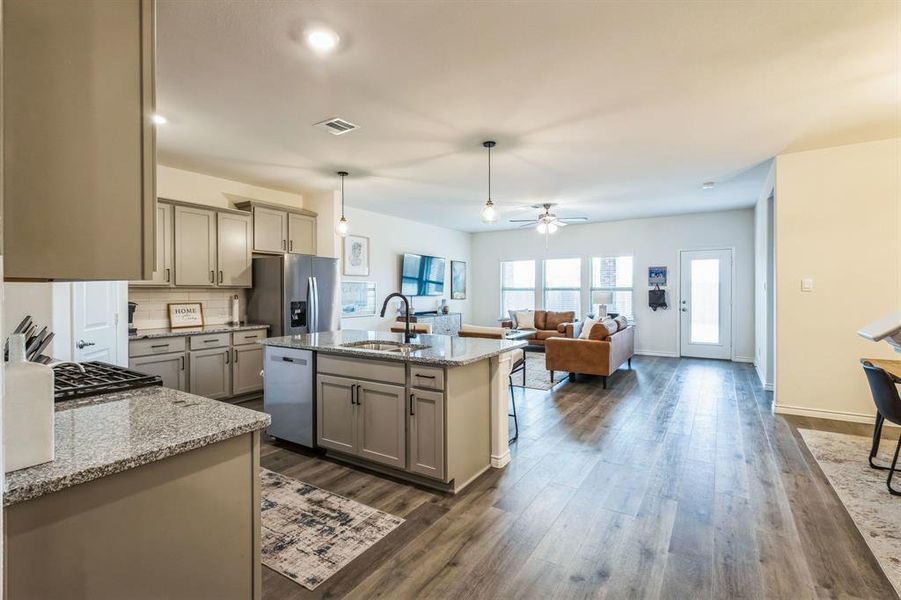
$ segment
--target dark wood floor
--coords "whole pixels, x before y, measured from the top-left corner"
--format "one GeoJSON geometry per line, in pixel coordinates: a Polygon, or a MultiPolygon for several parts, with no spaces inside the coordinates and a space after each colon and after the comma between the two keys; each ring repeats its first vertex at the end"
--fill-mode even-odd
{"type": "Polygon", "coordinates": [[[279,444],[264,444],[261,465],[407,519],[404,524],[312,593],[264,567],[264,596],[267,600],[322,597],[393,598],[891,598],[897,597],[847,513],[797,434],[796,427],[823,428],[867,435],[868,427],[808,419],[788,419],[770,414],[771,399],[749,365],[700,360],[635,357],[632,371],[622,371],[611,377],[606,391],[595,378],[562,384],[553,393],[516,389],[521,435],[511,449],[514,460],[503,470],[490,470],[458,496],[442,495],[361,471],[279,444]]]}

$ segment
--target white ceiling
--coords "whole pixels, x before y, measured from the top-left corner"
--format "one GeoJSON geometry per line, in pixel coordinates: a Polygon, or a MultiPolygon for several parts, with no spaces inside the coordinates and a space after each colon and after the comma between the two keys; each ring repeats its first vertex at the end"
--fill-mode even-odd
{"type": "Polygon", "coordinates": [[[535,213],[511,208],[544,201],[560,202],[557,214],[603,220],[749,206],[757,198],[770,158],[779,153],[901,135],[901,2],[580,2],[206,1],[160,0],[158,27],[158,108],[170,121],[158,131],[161,163],[291,191],[336,188],[339,168],[350,172],[345,189],[349,205],[468,231],[485,230],[477,216],[486,196],[486,156],[481,141],[495,138],[493,195],[507,219],[535,213]],[[315,55],[303,44],[301,32],[312,23],[325,23],[342,36],[341,50],[326,58],[315,55]],[[336,115],[361,125],[360,131],[335,137],[311,125],[336,115]],[[700,189],[706,179],[718,182],[714,190],[700,189]]]}

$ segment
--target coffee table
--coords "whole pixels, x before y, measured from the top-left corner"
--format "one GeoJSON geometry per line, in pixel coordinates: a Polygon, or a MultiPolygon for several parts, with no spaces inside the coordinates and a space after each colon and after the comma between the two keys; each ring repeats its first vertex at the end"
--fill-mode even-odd
{"type": "Polygon", "coordinates": [[[510,329],[506,334],[506,339],[511,340],[523,340],[528,338],[535,334],[537,330],[531,329],[526,329],[522,330],[510,329]]]}

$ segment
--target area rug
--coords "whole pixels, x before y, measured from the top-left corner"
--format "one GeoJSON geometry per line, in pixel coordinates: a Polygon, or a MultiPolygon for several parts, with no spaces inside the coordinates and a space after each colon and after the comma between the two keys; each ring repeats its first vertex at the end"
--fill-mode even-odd
{"type": "Polygon", "coordinates": [[[309,590],[314,589],[405,521],[401,517],[394,516],[295,479],[261,468],[262,524],[262,561],[264,565],[288,577],[309,590]]]}
{"type": "MultiPolygon", "coordinates": [[[[901,497],[891,496],[885,485],[887,472],[870,468],[867,463],[871,442],[870,438],[822,431],[799,429],[801,436],[820,466],[896,591],[901,594],[901,497]]],[[[888,451],[894,452],[895,443],[884,440],[880,449],[879,464],[891,464],[892,456],[886,455],[888,451]]]]}
{"type": "Polygon", "coordinates": [[[512,380],[514,386],[524,387],[532,389],[545,390],[550,390],[558,383],[567,377],[568,373],[560,372],[556,372],[552,383],[545,361],[545,354],[541,352],[530,352],[528,351],[524,353],[526,358],[525,381],[522,372],[515,373],[512,380]]]}

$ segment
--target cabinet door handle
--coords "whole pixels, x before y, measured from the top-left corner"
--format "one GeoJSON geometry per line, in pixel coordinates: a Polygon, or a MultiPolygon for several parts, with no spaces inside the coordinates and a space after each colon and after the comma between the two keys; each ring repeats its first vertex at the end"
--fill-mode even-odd
{"type": "Polygon", "coordinates": [[[180,356],[181,362],[181,371],[184,371],[185,369],[185,358],[183,355],[181,358],[180,356]]]}
{"type": "Polygon", "coordinates": [[[414,404],[415,402],[415,394],[410,393],[410,406],[409,413],[411,416],[415,416],[414,404]]]}
{"type": "Polygon", "coordinates": [[[150,345],[152,349],[161,348],[168,348],[169,346],[168,342],[167,344],[150,345]]]}
{"type": "Polygon", "coordinates": [[[225,364],[230,364],[230,358],[231,352],[227,349],[226,348],[225,355],[225,364]]]}
{"type": "Polygon", "coordinates": [[[165,270],[166,274],[165,280],[167,283],[171,281],[171,270],[170,268],[166,268],[165,270]]]}
{"type": "Polygon", "coordinates": [[[238,352],[236,348],[233,352],[234,352],[234,363],[238,363],[238,352]]]}
{"type": "Polygon", "coordinates": [[[350,400],[352,405],[356,404],[354,396],[356,387],[356,384],[352,384],[350,390],[350,400]]]}
{"type": "Polygon", "coordinates": [[[219,272],[219,284],[222,284],[223,282],[223,272],[221,269],[219,272]]]}
{"type": "Polygon", "coordinates": [[[286,240],[283,239],[282,242],[282,246],[283,250],[286,250],[287,247],[286,240]]]}
{"type": "Polygon", "coordinates": [[[293,251],[293,240],[290,240],[289,243],[289,251],[293,251]]]}
{"type": "Polygon", "coordinates": [[[211,270],[210,273],[210,283],[215,283],[215,274],[213,270],[211,270]]]}
{"type": "Polygon", "coordinates": [[[428,375],[416,374],[415,377],[419,378],[432,379],[432,380],[436,379],[436,376],[432,375],[428,375]]]}
{"type": "Polygon", "coordinates": [[[218,341],[218,339],[207,339],[202,341],[204,342],[202,343],[214,343],[218,341]]]}
{"type": "Polygon", "coordinates": [[[356,402],[357,406],[361,406],[361,396],[360,398],[361,385],[359,384],[357,385],[356,386],[356,402]]]}

